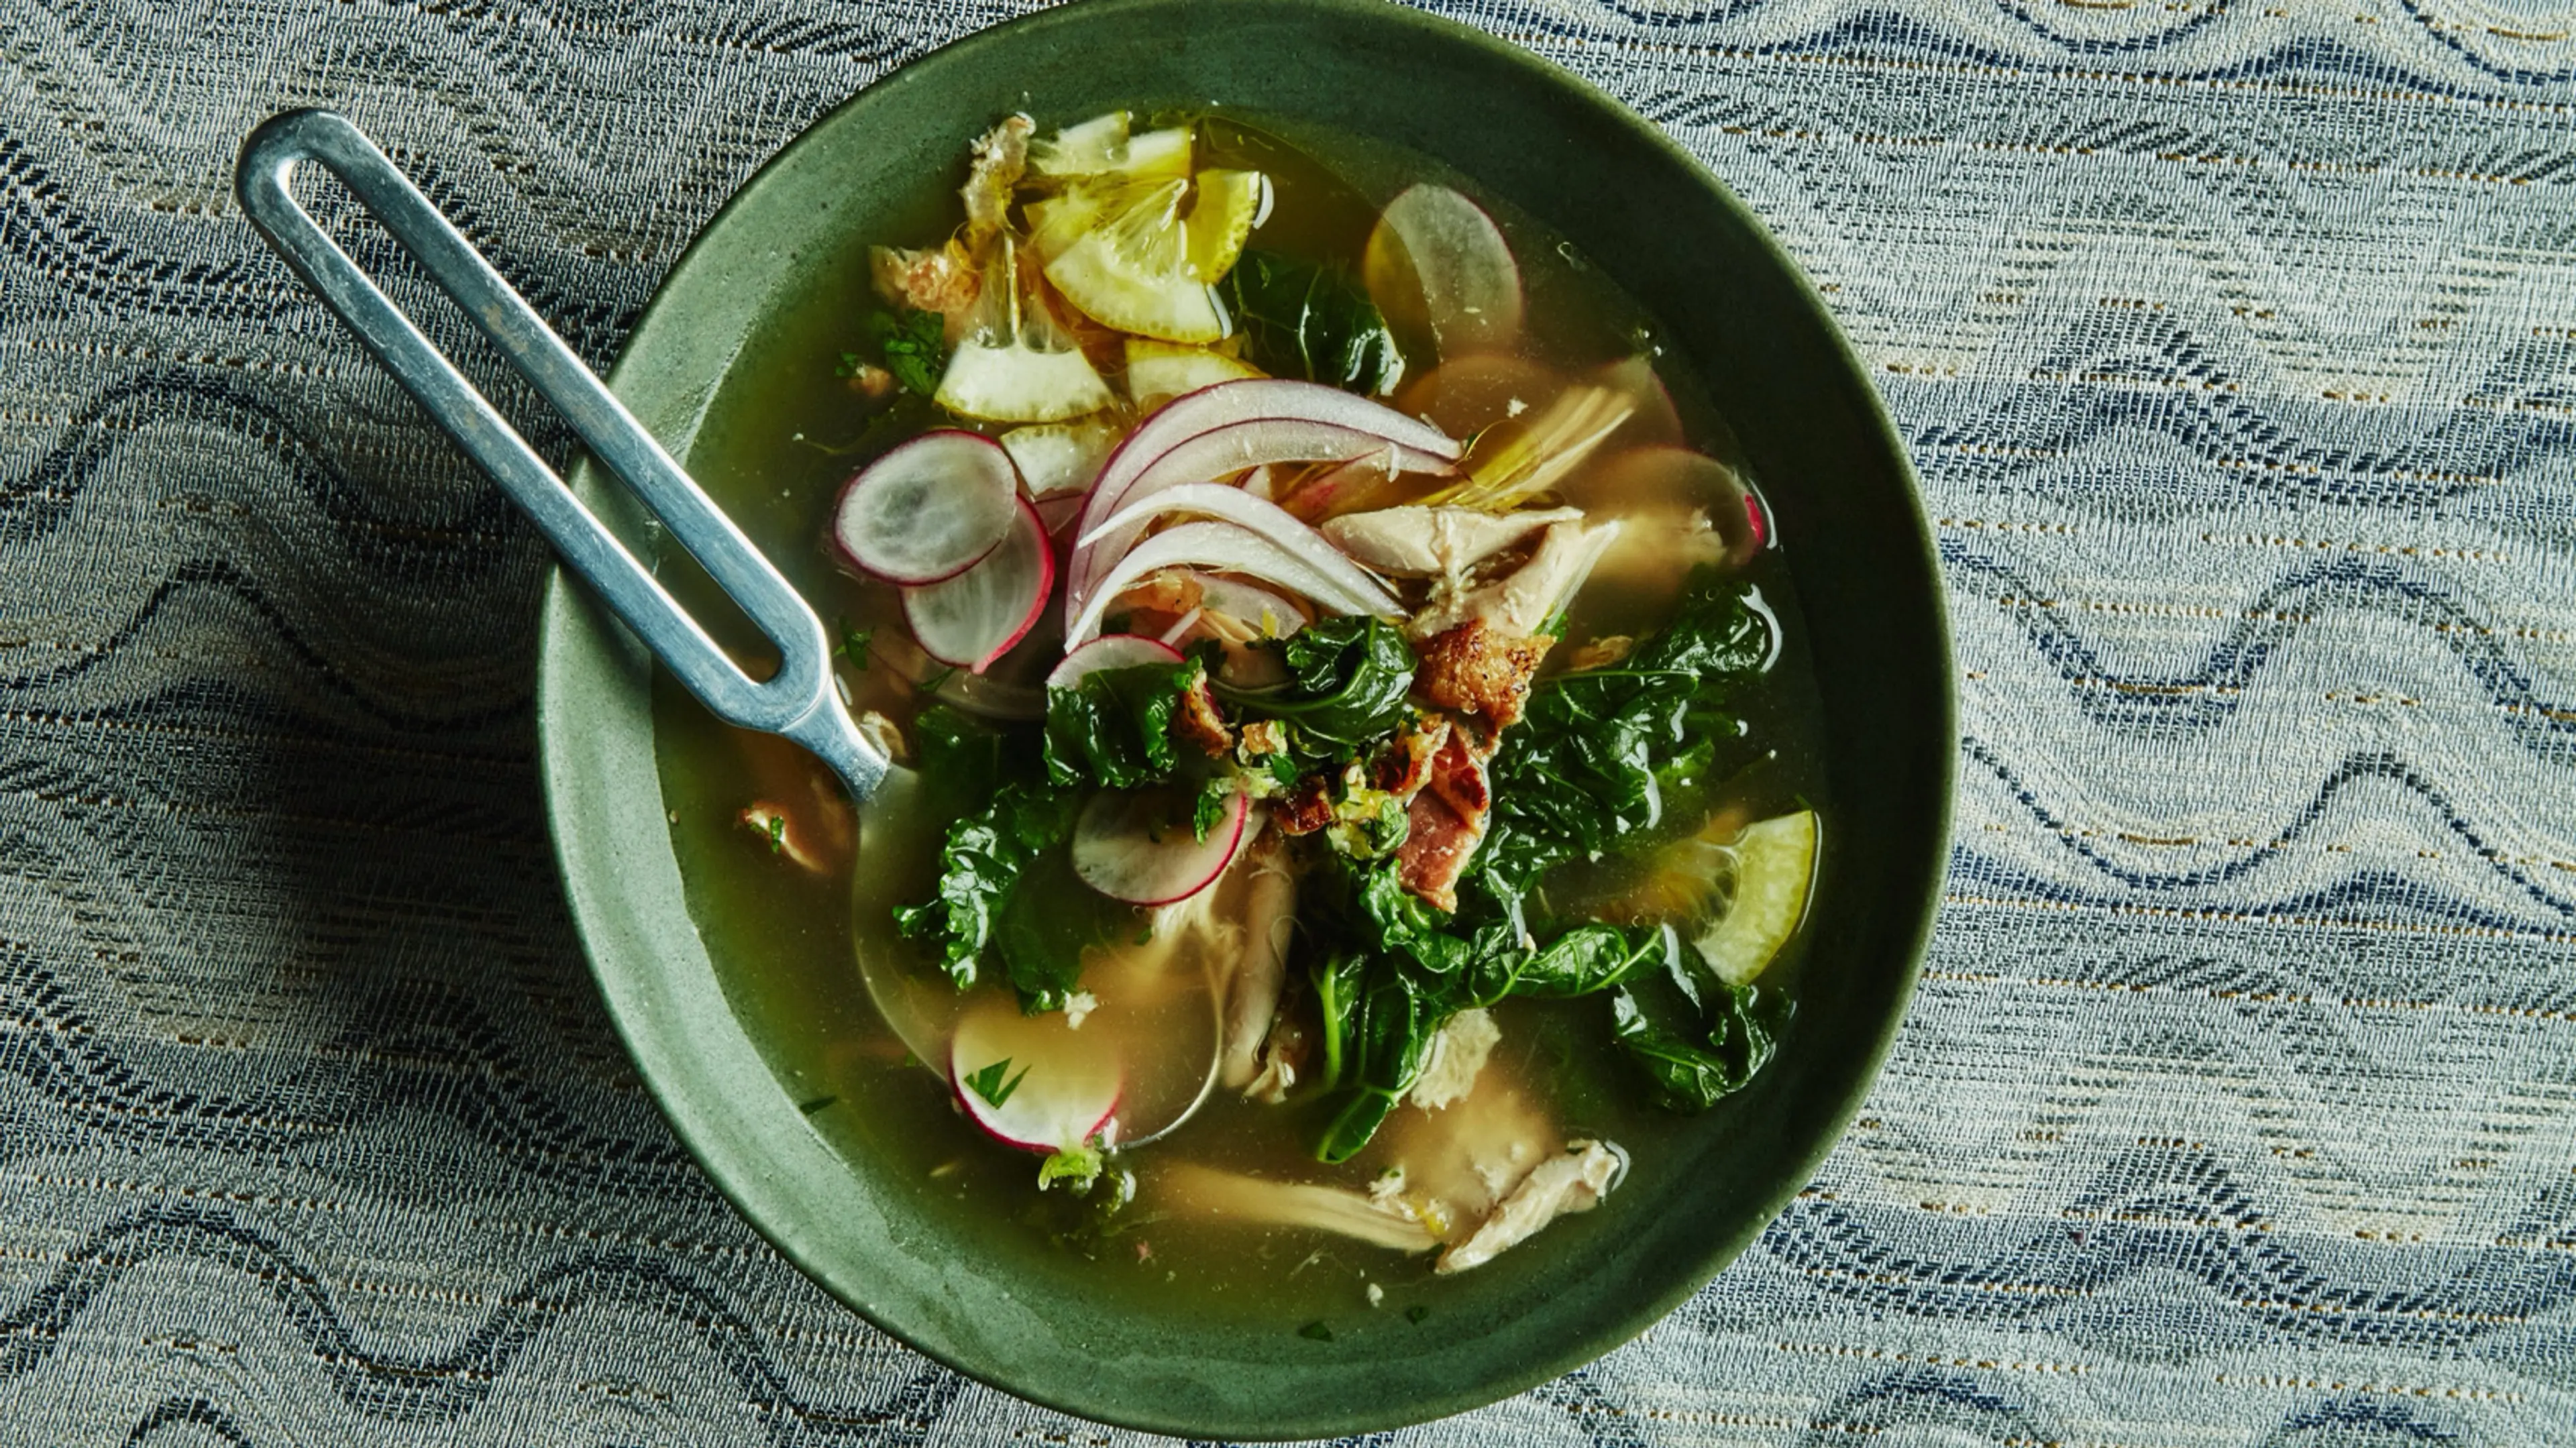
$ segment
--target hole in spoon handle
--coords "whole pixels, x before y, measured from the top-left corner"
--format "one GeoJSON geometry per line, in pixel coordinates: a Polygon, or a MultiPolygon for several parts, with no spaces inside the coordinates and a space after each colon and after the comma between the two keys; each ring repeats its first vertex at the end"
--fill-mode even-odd
{"type": "Polygon", "coordinates": [[[818,754],[862,800],[884,775],[888,761],[860,735],[838,696],[822,623],[778,572],[528,304],[353,123],[332,111],[302,110],[275,116],[247,137],[237,166],[236,191],[247,215],[299,276],[540,529],[561,558],[710,711],[738,726],[782,734],[818,754]],[[288,190],[294,167],[307,160],[335,175],[583,440],[593,457],[631,488],[778,650],[780,665],[770,679],[754,681],[737,666],[453,364],[320,227],[288,190]]]}

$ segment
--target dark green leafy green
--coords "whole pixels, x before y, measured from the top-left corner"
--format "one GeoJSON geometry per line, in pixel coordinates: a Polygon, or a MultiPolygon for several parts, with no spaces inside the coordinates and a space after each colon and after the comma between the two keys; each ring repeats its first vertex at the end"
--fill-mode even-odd
{"type": "MultiPolygon", "coordinates": [[[[924,399],[933,397],[948,363],[944,319],[937,313],[913,309],[871,312],[865,327],[884,367],[904,389],[924,399]]],[[[856,354],[845,354],[841,375],[851,375],[859,359],[856,354]]]]}
{"type": "Polygon", "coordinates": [[[1043,750],[1046,778],[1059,789],[1092,785],[1127,789],[1170,778],[1179,763],[1169,728],[1185,694],[1205,677],[1202,666],[1194,660],[1180,665],[1148,664],[1095,671],[1070,688],[1049,688],[1043,750]]]}
{"type": "Polygon", "coordinates": [[[1717,751],[1743,739],[1743,725],[1723,707],[1731,687],[1762,669],[1772,650],[1771,624],[1744,588],[1708,568],[1695,575],[1674,620],[1615,666],[1560,674],[1535,688],[1523,722],[1493,766],[1494,820],[1473,872],[1491,901],[1510,910],[1546,870],[1568,859],[1599,859],[1659,823],[1667,783],[1706,769],[1717,751]]]}
{"type": "Polygon", "coordinates": [[[1602,992],[1667,962],[1677,947],[1673,933],[1660,927],[1577,926],[1532,949],[1506,919],[1492,918],[1464,926],[1404,890],[1394,865],[1339,863],[1310,878],[1318,896],[1314,926],[1344,942],[1343,949],[1322,957],[1309,975],[1322,1029],[1321,1090],[1348,1092],[1317,1146],[1324,1161],[1344,1161],[1361,1149],[1418,1076],[1432,1040],[1460,1010],[1492,1005],[1508,997],[1565,998],[1602,992]]]}
{"type": "Polygon", "coordinates": [[[897,926],[906,935],[938,946],[943,967],[961,990],[972,986],[978,978],[977,959],[991,941],[1022,874],[1040,855],[1061,845],[1069,836],[1077,811],[1078,798],[1039,784],[1013,782],[1002,785],[984,807],[953,822],[943,844],[937,897],[932,903],[897,909],[897,926]]]}
{"type": "Polygon", "coordinates": [[[1596,923],[1568,930],[1519,965],[1510,988],[1511,995],[1535,998],[1572,998],[1611,989],[1638,974],[1667,966],[1682,948],[1677,934],[1668,927],[1620,927],[1596,923]]]}
{"type": "Polygon", "coordinates": [[[1613,1036],[1653,1083],[1659,1100],[1673,1109],[1696,1112],[1743,1088],[1770,1058],[1776,1048],[1776,1011],[1755,986],[1738,990],[1712,978],[1697,978],[1696,967],[1677,955],[1665,971],[1634,976],[1612,997],[1613,1036]]]}
{"type": "Polygon", "coordinates": [[[1343,270],[1264,251],[1246,251],[1219,287],[1224,302],[1246,332],[1250,362],[1272,375],[1306,379],[1370,395],[1391,393],[1404,376],[1404,359],[1379,310],[1343,270]]]}
{"type": "Polygon", "coordinates": [[[1368,971],[1352,1011],[1347,1015],[1340,1055],[1343,1068],[1351,1072],[1357,1087],[1327,1127],[1316,1152],[1321,1161],[1344,1162],[1361,1150],[1419,1076],[1434,1036],[1453,1010],[1441,1010],[1444,1003],[1400,968],[1368,971]]]}
{"type": "Polygon", "coordinates": [[[1094,946],[1134,936],[1139,912],[1082,884],[1072,868],[1069,849],[1051,848],[1030,862],[1013,885],[995,920],[991,943],[1025,1011],[1038,1012],[1062,1009],[1079,985],[1085,951],[1094,946]]]}
{"type": "Polygon", "coordinates": [[[1293,725],[1292,735],[1307,751],[1328,753],[1338,760],[1391,732],[1411,714],[1407,699],[1416,667],[1415,657],[1398,627],[1384,620],[1365,616],[1346,616],[1326,620],[1262,647],[1274,649],[1290,674],[1286,682],[1269,688],[1245,689],[1214,681],[1217,696],[1252,720],[1277,720],[1293,725]]]}

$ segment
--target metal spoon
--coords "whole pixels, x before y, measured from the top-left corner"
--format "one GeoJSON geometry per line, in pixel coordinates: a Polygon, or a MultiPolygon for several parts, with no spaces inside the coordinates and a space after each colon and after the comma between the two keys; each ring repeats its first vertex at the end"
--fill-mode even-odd
{"type": "MultiPolygon", "coordinates": [[[[273,117],[248,136],[236,166],[236,191],[247,215],[300,278],[355,332],[363,345],[533,520],[563,561],[707,708],[736,727],[778,734],[807,748],[840,778],[854,803],[865,803],[887,778],[891,761],[859,732],[833,681],[829,639],[818,617],[778,571],[494,268],[350,120],[327,110],[300,110],[273,117]],[[444,355],[294,200],[288,186],[296,164],[308,160],[336,176],[580,436],[592,455],[633,490],[779,652],[779,668],[758,682],[744,673],[444,355]]],[[[894,966],[863,950],[860,968],[881,1008],[904,1031],[916,983],[889,978],[894,966]]],[[[1166,1121],[1125,1121],[1123,1144],[1133,1146],[1170,1132],[1206,1099],[1219,1064],[1213,1043],[1203,1086],[1166,1121]]],[[[1210,978],[1211,1014],[1219,993],[1210,978]]]]}
{"type": "Polygon", "coordinates": [[[840,777],[854,801],[865,801],[884,776],[890,761],[860,734],[836,694],[824,626],[783,577],[524,300],[353,123],[332,111],[306,110],[277,115],[250,134],[237,164],[236,191],[246,213],[291,267],[540,529],[562,558],[700,701],[732,725],[782,735],[812,751],[840,777]],[[752,681],[579,500],[506,420],[293,199],[288,182],[296,163],[310,160],[338,177],[580,436],[592,455],[634,490],[778,650],[781,665],[767,681],[752,681]]]}

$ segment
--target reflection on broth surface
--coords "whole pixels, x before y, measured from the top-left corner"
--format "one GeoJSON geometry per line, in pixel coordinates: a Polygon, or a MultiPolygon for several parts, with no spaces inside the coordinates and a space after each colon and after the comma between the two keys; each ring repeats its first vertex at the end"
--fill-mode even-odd
{"type": "MultiPolygon", "coordinates": [[[[848,698],[903,766],[854,819],[818,766],[785,744],[728,730],[657,682],[659,758],[690,903],[734,1005],[819,1133],[845,1153],[892,1161],[1018,1270],[1162,1295],[1178,1310],[1299,1323],[1358,1304],[1434,1312],[1445,1280],[1608,1229],[1702,1109],[1756,1073],[1793,1015],[1800,937],[1825,802],[1797,602],[1763,507],[1689,375],[1660,352],[1648,313],[1541,228],[1428,161],[1361,139],[1204,114],[1002,122],[853,259],[846,281],[748,347],[707,416],[688,463],[839,629],[848,698]]],[[[706,596],[683,559],[664,563],[678,592],[706,596]]]]}

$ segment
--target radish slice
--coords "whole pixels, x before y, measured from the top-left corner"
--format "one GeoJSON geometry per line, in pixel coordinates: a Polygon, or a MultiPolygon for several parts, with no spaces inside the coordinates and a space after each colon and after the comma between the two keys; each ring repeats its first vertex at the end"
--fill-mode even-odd
{"type": "Polygon", "coordinates": [[[1341,425],[1296,419],[1265,418],[1214,428],[1181,441],[1127,481],[1114,509],[1106,505],[1107,487],[1096,485],[1083,515],[1080,538],[1072,556],[1068,582],[1068,605],[1078,610],[1088,604],[1099,573],[1114,564],[1143,529],[1143,522],[1110,523],[1113,517],[1171,487],[1205,481],[1271,463],[1342,460],[1376,452],[1391,452],[1400,471],[1431,471],[1446,468],[1435,456],[1391,444],[1378,436],[1341,425]]]}
{"type": "Polygon", "coordinates": [[[1014,493],[1017,524],[985,559],[949,580],[903,591],[905,617],[923,651],[941,662],[982,673],[1016,645],[1039,620],[1053,584],[1055,568],[1046,530],[1034,506],[1014,493]]]}
{"type": "MultiPolygon", "coordinates": [[[[1086,511],[1086,522],[1106,517],[1124,504],[1128,486],[1176,445],[1214,429],[1262,419],[1292,419],[1341,425],[1382,440],[1362,452],[1390,443],[1443,465],[1455,463],[1462,445],[1437,429],[1393,409],[1329,386],[1293,380],[1264,378],[1221,383],[1179,397],[1137,427],[1110,457],[1092,488],[1092,509],[1086,511]]],[[[1089,578],[1099,570],[1078,553],[1069,569],[1070,583],[1087,600],[1089,578]]]]}
{"type": "Polygon", "coordinates": [[[1103,521],[1077,540],[1077,547],[1122,532],[1132,538],[1154,519],[1171,512],[1199,513],[1241,526],[1293,553],[1319,571],[1343,583],[1354,596],[1376,599],[1373,612],[1402,612],[1400,605],[1377,578],[1316,531],[1278,506],[1232,487],[1205,483],[1189,483],[1161,489],[1103,521]]]}
{"type": "Polygon", "coordinates": [[[1430,328],[1443,358],[1508,347],[1520,332],[1523,309],[1522,277],[1505,238],[1485,209],[1452,188],[1426,183],[1409,188],[1388,204],[1367,244],[1362,271],[1369,291],[1389,320],[1418,320],[1430,328]]]}
{"type": "Polygon", "coordinates": [[[928,432],[893,449],[854,477],[841,494],[834,511],[833,537],[841,552],[860,569],[899,585],[924,585],[960,575],[984,559],[1008,536],[1017,520],[1018,473],[1009,454],[991,439],[956,428],[928,432]]]}
{"type": "Polygon", "coordinates": [[[1229,796],[1226,816],[1202,839],[1193,832],[1194,792],[1155,787],[1136,791],[1104,790],[1088,801],[1076,823],[1070,851],[1074,871],[1084,882],[1108,897],[1140,906],[1159,906],[1187,899],[1217,881],[1243,841],[1249,803],[1240,791],[1229,796]]]}
{"type": "Polygon", "coordinates": [[[997,996],[984,1001],[958,1022],[951,1040],[948,1073],[959,1103],[978,1126],[1006,1145],[1049,1153],[1082,1145],[1107,1129],[1123,1087],[1123,1070],[1108,1042],[1080,1034],[1060,1011],[1034,1016],[1022,1014],[1012,1002],[997,996]]]}
{"type": "Polygon", "coordinates": [[[1377,597],[1354,595],[1336,578],[1319,571],[1301,557],[1236,524],[1198,521],[1169,529],[1137,546],[1100,578],[1092,600],[1067,628],[1067,643],[1080,644],[1095,634],[1108,607],[1125,587],[1163,567],[1200,567],[1239,573],[1284,587],[1335,613],[1402,617],[1402,608],[1385,606],[1382,589],[1377,597]]]}
{"type": "Polygon", "coordinates": [[[1092,640],[1071,651],[1045,680],[1048,690],[1069,689],[1091,674],[1105,670],[1153,664],[1178,666],[1185,657],[1179,650],[1155,639],[1133,634],[1109,634],[1092,640]]]}

